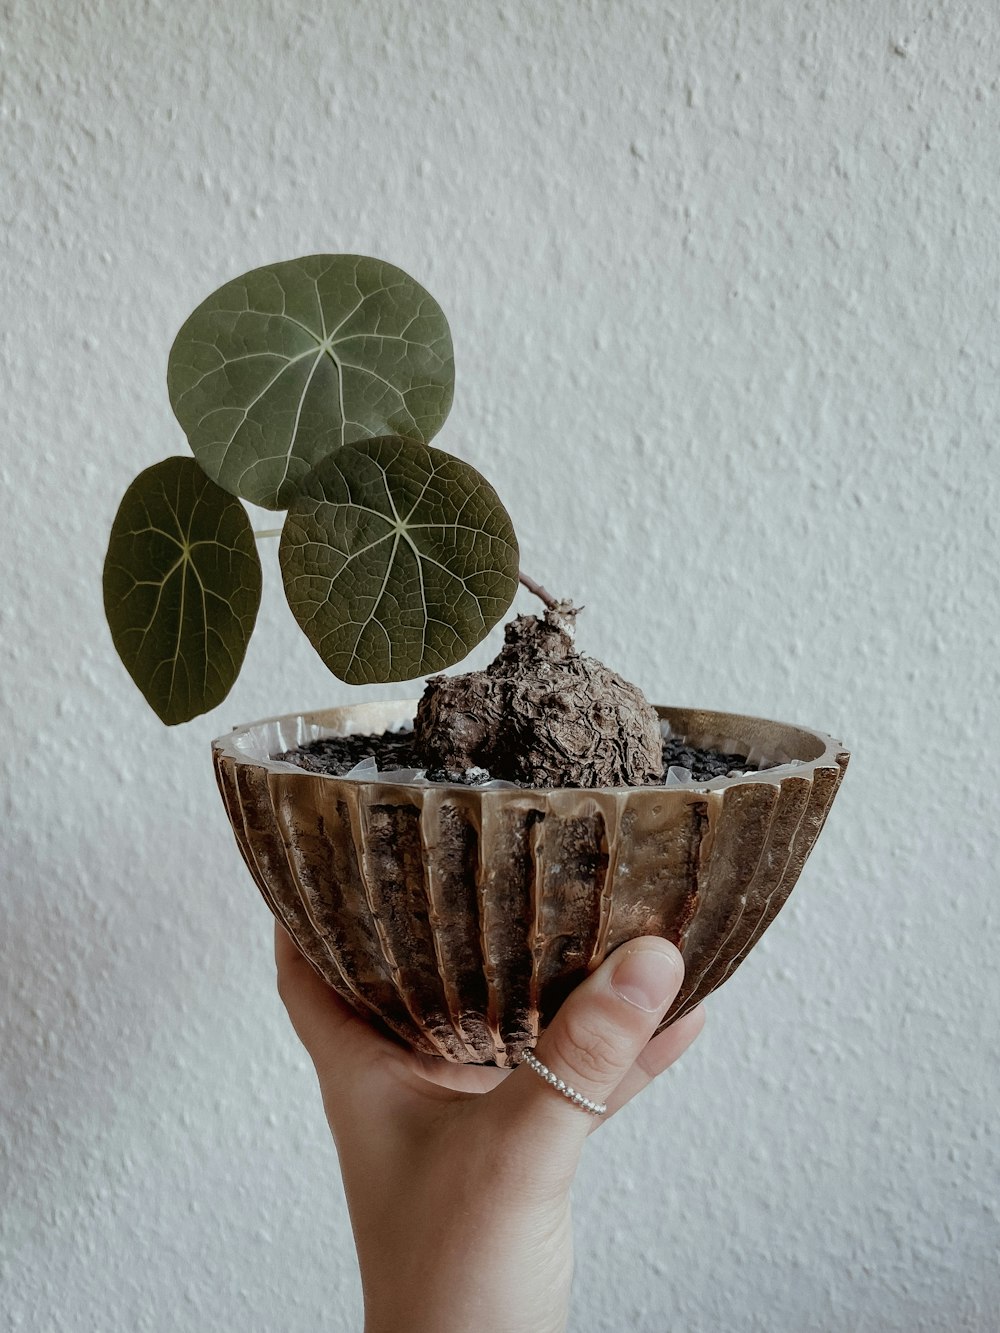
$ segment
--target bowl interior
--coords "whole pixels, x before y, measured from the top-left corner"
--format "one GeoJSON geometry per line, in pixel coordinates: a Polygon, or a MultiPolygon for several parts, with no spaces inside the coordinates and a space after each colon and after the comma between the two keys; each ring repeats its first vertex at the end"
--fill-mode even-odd
{"type": "MultiPolygon", "coordinates": [[[[842,746],[830,736],[809,729],[752,716],[658,705],[656,710],[670,733],[697,747],[747,755],[748,761],[763,768],[765,777],[782,777],[789,769],[806,765],[835,763],[842,746]]],[[[327,736],[365,734],[408,728],[412,723],[418,700],[410,699],[364,703],[266,719],[237,728],[214,743],[220,752],[277,770],[303,771],[273,756],[327,736]]],[[[707,790],[745,780],[761,780],[761,772],[739,777],[722,777],[696,786],[707,790]]]]}

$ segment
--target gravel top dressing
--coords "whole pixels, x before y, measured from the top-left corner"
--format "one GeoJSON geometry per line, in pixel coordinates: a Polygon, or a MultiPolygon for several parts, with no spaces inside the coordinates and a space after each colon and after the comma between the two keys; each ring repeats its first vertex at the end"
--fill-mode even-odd
{"type": "MultiPolygon", "coordinates": [[[[341,736],[323,738],[272,757],[299,766],[310,771],[341,777],[366,758],[374,759],[380,772],[420,769],[424,767],[416,753],[413,731],[387,732],[381,734],[341,736]]],[[[662,741],[664,774],[672,767],[686,768],[695,782],[704,782],[736,772],[754,772],[759,766],[748,762],[746,756],[690,746],[682,738],[672,737],[662,741]]],[[[470,768],[465,770],[427,769],[426,776],[429,781],[471,786],[479,786],[491,781],[491,774],[483,768],[470,768]]]]}

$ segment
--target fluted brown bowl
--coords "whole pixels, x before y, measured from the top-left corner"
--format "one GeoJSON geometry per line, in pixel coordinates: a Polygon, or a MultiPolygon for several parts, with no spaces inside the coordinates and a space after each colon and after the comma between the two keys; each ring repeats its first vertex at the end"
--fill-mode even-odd
{"type": "Polygon", "coordinates": [[[264,720],[213,741],[215,775],[241,852],[268,905],[318,972],[358,1011],[417,1050],[461,1063],[512,1064],[550,1020],[563,999],[618,944],[643,934],[660,934],[678,944],[686,964],[684,986],[660,1027],[683,1015],[730,976],[787,899],[823,824],[850,756],[839,743],[818,732],[752,717],[664,707],[657,710],[688,743],[746,754],[769,770],[692,785],[640,788],[523,790],[333,777],[310,772],[270,757],[323,735],[379,732],[411,721],[416,702],[368,703],[264,720]]]}

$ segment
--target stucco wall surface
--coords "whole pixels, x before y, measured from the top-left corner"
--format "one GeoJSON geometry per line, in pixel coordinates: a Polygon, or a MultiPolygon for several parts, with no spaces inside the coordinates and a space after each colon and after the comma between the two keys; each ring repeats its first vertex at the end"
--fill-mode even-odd
{"type": "Polygon", "coordinates": [[[274,993],[270,920],[238,856],[213,785],[207,742],[240,721],[359,697],[328,676],[283,606],[272,549],[266,549],[264,606],[242,678],[217,712],[183,728],[163,730],[123,672],[103,621],[100,581],[107,532],[123,489],[140,468],[186,447],[164,392],[166,353],[180,321],[218,283],[259,263],[321,250],[379,254],[415,274],[445,306],[457,342],[458,398],[439,443],[485,470],[511,510],[529,571],[587,606],[580,640],[660,701],[776,716],[833,732],[856,754],[829,823],[789,905],[739,974],[710,1001],[707,1031],[683,1062],[591,1140],[574,1196],[578,1267],[571,1327],[581,1332],[986,1333],[1000,1324],[997,1106],[998,916],[998,250],[1000,127],[997,14],[994,4],[725,2],[445,4],[11,0],[0,18],[3,261],[0,288],[3,803],[0,956],[0,1326],[32,1333],[357,1330],[361,1306],[346,1209],[313,1077],[274,993]]]}

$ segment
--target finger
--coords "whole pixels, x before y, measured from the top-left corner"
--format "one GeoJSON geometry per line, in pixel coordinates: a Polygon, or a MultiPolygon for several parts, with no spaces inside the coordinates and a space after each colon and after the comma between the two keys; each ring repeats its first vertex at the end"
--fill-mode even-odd
{"type": "Polygon", "coordinates": [[[301,953],[284,927],[275,922],[275,955],[278,991],[297,1035],[314,1063],[325,1097],[336,1094],[337,1088],[356,1087],[380,1068],[386,1059],[398,1055],[398,1048],[363,1019],[323,980],[301,953]]]}
{"type": "Polygon", "coordinates": [[[506,1068],[455,1063],[446,1059],[410,1051],[407,1062],[410,1070],[417,1074],[421,1080],[432,1083],[447,1090],[475,1094],[489,1092],[507,1078],[511,1071],[506,1068]]]}
{"type": "MultiPolygon", "coordinates": [[[[538,1041],[535,1053],[555,1077],[595,1103],[607,1103],[641,1054],[680,987],[683,976],[683,959],[674,944],[656,937],[642,937],[616,950],[569,996],[538,1041]]],[[[521,1124],[530,1120],[533,1141],[541,1157],[558,1149],[581,1145],[593,1124],[592,1117],[528,1067],[521,1064],[489,1097],[501,1104],[510,1121],[521,1124]]]]}
{"type": "Polygon", "coordinates": [[[705,1023],[705,1005],[701,1004],[671,1024],[667,1029],[653,1037],[645,1046],[634,1064],[608,1099],[608,1113],[602,1117],[594,1117],[589,1129],[593,1132],[644,1089],[655,1078],[679,1059],[701,1032],[705,1023]]]}

